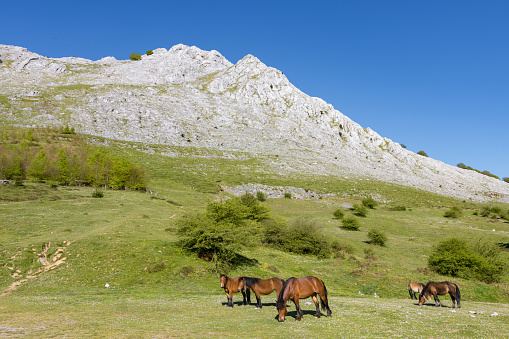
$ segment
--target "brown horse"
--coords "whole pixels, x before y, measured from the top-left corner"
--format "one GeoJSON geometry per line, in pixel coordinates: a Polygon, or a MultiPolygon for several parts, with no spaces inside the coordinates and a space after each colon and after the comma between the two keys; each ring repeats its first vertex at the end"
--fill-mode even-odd
{"type": "Polygon", "coordinates": [[[418,283],[410,282],[408,285],[408,289],[411,299],[418,299],[416,293],[419,293],[419,295],[424,287],[424,284],[420,283],[418,283]]]}
{"type": "Polygon", "coordinates": [[[285,317],[287,313],[286,303],[289,298],[294,302],[297,310],[296,321],[302,320],[303,312],[299,305],[299,299],[307,298],[311,296],[316,306],[316,312],[315,317],[320,317],[321,316],[317,294],[320,298],[322,310],[327,310],[327,317],[331,317],[331,311],[328,304],[327,294],[327,290],[322,280],[312,276],[310,276],[303,278],[289,278],[284,284],[279,294],[276,306],[278,310],[278,321],[281,322],[285,321],[285,317]]]}
{"type": "Polygon", "coordinates": [[[239,282],[243,277],[240,276],[236,278],[230,278],[225,274],[221,274],[220,277],[220,284],[221,288],[223,288],[226,294],[228,301],[227,306],[229,307],[233,307],[233,303],[232,299],[233,293],[242,292],[243,298],[243,304],[241,305],[246,305],[246,294],[244,289],[241,289],[239,282]]]}
{"type": "Polygon", "coordinates": [[[443,306],[441,302],[438,297],[438,295],[446,295],[447,293],[451,296],[452,302],[452,308],[456,308],[455,303],[457,303],[458,310],[460,307],[460,301],[461,297],[459,288],[456,284],[446,281],[444,282],[428,282],[421,292],[419,298],[419,306],[422,306],[426,300],[430,300],[432,294],[435,301],[435,306],[443,306]]]}
{"type": "Polygon", "coordinates": [[[265,279],[245,277],[241,277],[239,284],[239,288],[240,288],[247,292],[248,296],[248,302],[250,305],[249,290],[250,289],[255,293],[257,301],[256,308],[261,310],[262,306],[260,294],[267,295],[271,293],[275,290],[278,296],[283,286],[284,281],[276,277],[265,279]]]}

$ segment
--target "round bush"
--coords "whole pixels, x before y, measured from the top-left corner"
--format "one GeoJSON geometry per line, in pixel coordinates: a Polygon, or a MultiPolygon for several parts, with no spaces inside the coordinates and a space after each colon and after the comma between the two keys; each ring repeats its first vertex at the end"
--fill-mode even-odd
{"type": "Polygon", "coordinates": [[[444,217],[453,218],[457,218],[461,217],[462,213],[462,211],[459,207],[455,206],[445,212],[444,213],[444,217]]]}
{"type": "Polygon", "coordinates": [[[368,210],[364,205],[358,204],[354,204],[352,210],[353,210],[353,214],[360,217],[366,217],[368,212],[368,210]]]}
{"type": "Polygon", "coordinates": [[[141,55],[137,53],[131,53],[129,57],[131,59],[129,60],[137,61],[135,60],[139,60],[141,59],[141,55]]]}
{"type": "Polygon", "coordinates": [[[256,198],[261,202],[265,201],[266,200],[266,196],[263,192],[259,191],[257,191],[256,194],[256,198]]]}
{"type": "Polygon", "coordinates": [[[364,206],[368,208],[373,209],[378,205],[378,202],[372,198],[366,198],[362,200],[363,207],[364,206]]]}
{"type": "Polygon", "coordinates": [[[387,237],[383,232],[378,230],[379,229],[371,229],[368,233],[369,242],[374,245],[383,246],[385,246],[386,240],[387,242],[387,237]]]}
{"type": "Polygon", "coordinates": [[[501,255],[502,249],[495,243],[484,240],[479,240],[478,242],[470,244],[463,240],[456,238],[453,238],[443,241],[436,246],[428,259],[428,264],[429,268],[439,274],[468,279],[475,279],[487,283],[491,283],[500,281],[507,263],[503,259],[501,255]]]}
{"type": "Polygon", "coordinates": [[[342,220],[342,224],[341,228],[346,230],[355,231],[359,231],[360,225],[360,223],[358,219],[354,217],[344,217],[342,220]]]}
{"type": "Polygon", "coordinates": [[[336,209],[333,213],[334,218],[339,220],[343,219],[344,215],[344,213],[342,209],[336,209]]]}

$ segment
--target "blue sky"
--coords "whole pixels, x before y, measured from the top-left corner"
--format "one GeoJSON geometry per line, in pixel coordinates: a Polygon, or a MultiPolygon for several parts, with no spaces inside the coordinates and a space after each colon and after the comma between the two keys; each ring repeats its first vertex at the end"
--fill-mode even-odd
{"type": "Polygon", "coordinates": [[[509,177],[508,135],[509,115],[509,1],[493,0],[464,1],[406,0],[268,1],[150,1],[37,1],[27,0],[22,2],[8,1],[0,5],[0,43],[21,46],[42,55],[52,57],[75,56],[95,60],[108,56],[126,60],[131,52],[141,53],[161,47],[168,48],[179,43],[196,46],[205,50],[217,50],[233,63],[251,53],[267,65],[281,70],[297,88],[310,95],[322,98],[363,127],[368,127],[415,152],[423,150],[431,157],[455,166],[460,163],[504,177],[509,177]]]}

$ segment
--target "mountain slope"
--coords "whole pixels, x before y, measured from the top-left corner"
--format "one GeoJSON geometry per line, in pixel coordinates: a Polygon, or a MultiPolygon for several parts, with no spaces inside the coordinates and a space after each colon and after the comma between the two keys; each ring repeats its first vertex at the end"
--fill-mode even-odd
{"type": "Polygon", "coordinates": [[[291,84],[281,71],[269,67],[250,54],[234,65],[216,51],[206,51],[183,45],[177,45],[168,50],[161,48],[149,56],[144,55],[140,61],[122,61],[109,57],[94,61],[73,57],[56,59],[43,57],[19,47],[0,45],[0,113],[4,124],[39,126],[58,126],[69,124],[79,132],[103,137],[144,143],[195,147],[235,152],[242,151],[254,155],[277,156],[277,162],[267,160],[267,164],[282,173],[300,172],[348,178],[373,179],[403,185],[464,199],[485,200],[493,197],[507,201],[509,194],[509,184],[474,172],[454,167],[433,159],[418,155],[368,129],[363,128],[321,99],[308,96],[291,84]]]}

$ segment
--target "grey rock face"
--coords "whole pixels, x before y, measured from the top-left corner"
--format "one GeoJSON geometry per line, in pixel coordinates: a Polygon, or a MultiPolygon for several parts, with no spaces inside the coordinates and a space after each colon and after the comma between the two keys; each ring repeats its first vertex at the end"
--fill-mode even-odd
{"type": "Polygon", "coordinates": [[[368,128],[363,128],[320,98],[310,97],[291,84],[281,71],[267,66],[250,54],[233,65],[217,51],[205,51],[180,44],[169,49],[157,48],[151,56],[144,55],[139,61],[117,60],[111,56],[95,61],[72,57],[55,59],[43,57],[20,47],[0,45],[0,95],[9,99],[9,105],[0,106],[0,114],[7,123],[38,126],[71,124],[78,132],[115,139],[152,144],[188,146],[234,152],[241,151],[267,159],[277,155],[278,162],[266,160],[266,165],[284,174],[294,172],[370,180],[378,180],[465,199],[484,200],[494,197],[505,200],[509,195],[509,184],[474,172],[447,165],[439,161],[415,154],[368,128]],[[29,96],[34,103],[33,107],[23,107],[22,102],[29,96]],[[52,105],[39,105],[43,101],[52,105]]]}

